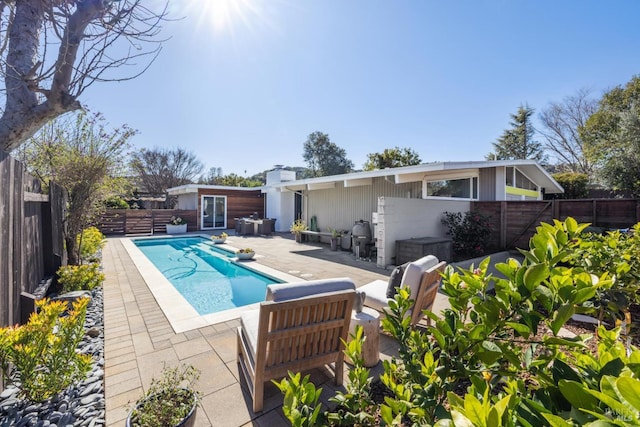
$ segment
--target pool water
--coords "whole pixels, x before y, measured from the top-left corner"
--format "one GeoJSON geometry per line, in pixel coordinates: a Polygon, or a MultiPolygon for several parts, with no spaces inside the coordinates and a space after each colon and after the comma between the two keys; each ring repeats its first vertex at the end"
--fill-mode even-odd
{"type": "Polygon", "coordinates": [[[135,239],[133,242],[195,309],[201,316],[264,301],[267,285],[281,281],[262,274],[240,265],[235,258],[235,253],[218,248],[208,239],[200,237],[185,237],[187,238],[135,239]]]}

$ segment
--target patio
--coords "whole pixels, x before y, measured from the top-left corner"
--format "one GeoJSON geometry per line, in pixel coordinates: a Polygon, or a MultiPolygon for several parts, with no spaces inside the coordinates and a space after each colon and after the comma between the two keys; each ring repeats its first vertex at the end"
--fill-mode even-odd
{"type": "MultiPolygon", "coordinates": [[[[180,362],[189,363],[201,370],[201,376],[198,385],[202,398],[196,422],[196,426],[285,426],[289,424],[281,412],[282,396],[275,386],[267,385],[265,392],[265,410],[257,415],[251,411],[251,399],[244,385],[240,384],[236,359],[236,328],[240,322],[233,320],[176,334],[170,325],[122,244],[122,239],[110,238],[103,252],[103,261],[106,278],[104,285],[105,345],[105,389],[108,426],[123,425],[130,403],[135,401],[149,384],[152,377],[159,374],[164,363],[173,364],[180,362]]],[[[230,236],[227,243],[237,248],[252,247],[258,255],[255,262],[298,277],[302,280],[348,276],[360,286],[377,279],[386,279],[389,272],[378,268],[372,263],[355,260],[350,252],[332,251],[324,244],[299,244],[294,242],[293,236],[287,233],[274,235],[270,237],[230,236]]],[[[324,388],[323,401],[335,394],[331,376],[323,370],[310,371],[313,381],[324,388]]],[[[382,359],[391,357],[398,345],[390,338],[381,334],[380,350],[382,359]]],[[[373,376],[382,371],[380,362],[372,371],[373,376]]],[[[445,299],[439,296],[438,306],[445,299]]]]}

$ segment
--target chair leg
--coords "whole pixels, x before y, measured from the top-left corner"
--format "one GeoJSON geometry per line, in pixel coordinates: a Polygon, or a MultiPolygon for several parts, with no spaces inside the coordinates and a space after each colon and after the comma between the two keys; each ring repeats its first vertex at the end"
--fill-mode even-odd
{"type": "Polygon", "coordinates": [[[335,362],[335,366],[334,377],[335,385],[339,386],[342,385],[343,381],[344,371],[344,359],[342,356],[341,358],[335,362]]]}
{"type": "Polygon", "coordinates": [[[264,383],[262,382],[258,383],[257,381],[254,381],[253,388],[254,388],[253,393],[253,412],[256,413],[261,412],[263,409],[264,387],[264,383]]]}

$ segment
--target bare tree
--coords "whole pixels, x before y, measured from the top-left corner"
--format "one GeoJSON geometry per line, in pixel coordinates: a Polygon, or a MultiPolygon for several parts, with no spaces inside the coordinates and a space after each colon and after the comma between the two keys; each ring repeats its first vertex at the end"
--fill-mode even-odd
{"type": "Polygon", "coordinates": [[[0,148],[9,151],[19,146],[49,121],[67,112],[80,109],[79,96],[95,82],[125,80],[135,78],[145,71],[160,51],[162,40],[158,39],[161,23],[166,17],[166,7],[156,12],[148,8],[143,0],[0,0],[0,75],[4,84],[0,96],[5,102],[0,118],[0,148]],[[134,67],[131,72],[119,74],[125,66],[134,67]],[[146,59],[140,64],[134,64],[140,57],[146,59]]]}
{"type": "Polygon", "coordinates": [[[543,127],[537,131],[545,138],[545,148],[556,160],[561,169],[565,171],[585,174],[591,178],[594,171],[594,166],[584,155],[584,145],[580,133],[586,122],[598,109],[598,101],[591,96],[591,92],[586,89],[581,89],[575,95],[566,97],[562,102],[551,103],[539,116],[543,127]]]}
{"type": "MultiPolygon", "coordinates": [[[[166,189],[173,187],[193,183],[198,175],[203,171],[203,165],[194,154],[181,148],[177,148],[172,150],[160,148],[155,148],[150,150],[144,149],[132,155],[131,167],[137,180],[138,185],[147,192],[153,195],[166,195],[166,189]]],[[[167,207],[172,207],[175,201],[167,196],[167,207]]]]}

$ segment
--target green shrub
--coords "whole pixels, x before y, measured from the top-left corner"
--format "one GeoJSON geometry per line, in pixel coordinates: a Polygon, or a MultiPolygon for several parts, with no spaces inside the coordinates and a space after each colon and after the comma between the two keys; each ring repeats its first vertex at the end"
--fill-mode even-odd
{"type": "Polygon", "coordinates": [[[63,292],[67,292],[81,290],[91,290],[101,285],[105,278],[104,274],[99,270],[100,266],[96,263],[89,263],[91,264],[75,265],[69,265],[60,267],[57,273],[58,275],[58,282],[63,286],[63,292]]]}
{"type": "Polygon", "coordinates": [[[104,202],[105,207],[111,209],[128,209],[130,208],[129,204],[125,200],[120,197],[116,196],[114,196],[106,199],[104,202]]]}
{"type": "Polygon", "coordinates": [[[95,227],[90,227],[83,230],[83,232],[78,237],[78,245],[80,253],[80,259],[83,261],[88,261],[95,258],[100,250],[104,247],[106,243],[105,236],[95,227]]]}
{"type": "Polygon", "coordinates": [[[563,173],[557,173],[552,175],[555,180],[563,187],[564,193],[557,195],[559,198],[566,199],[581,199],[589,197],[589,191],[587,187],[588,181],[588,177],[586,174],[571,172],[565,172],[563,173]]]}
{"type": "Polygon", "coordinates": [[[442,223],[448,227],[448,233],[452,239],[453,252],[456,259],[462,259],[465,257],[473,258],[484,254],[487,248],[488,239],[491,234],[491,226],[488,220],[489,218],[477,212],[466,212],[464,215],[459,212],[443,212],[442,223]]]}
{"type": "MultiPolygon", "coordinates": [[[[581,234],[587,226],[569,218],[565,221],[539,225],[528,250],[521,251],[525,258],[522,263],[514,259],[495,265],[503,277],[487,274],[490,258],[468,269],[447,268],[444,274],[441,292],[448,297],[450,306],[439,315],[425,311],[432,323],[424,329],[411,327],[407,312],[412,303],[406,290],[400,289],[394,300],[390,301],[388,314],[382,321],[383,329],[399,342],[399,357],[383,361],[382,382],[393,394],[366,412],[377,413],[386,425],[421,425],[449,426],[458,425],[501,426],[640,425],[640,352],[627,342],[621,342],[619,329],[607,330],[602,326],[597,329],[598,348],[596,356],[586,349],[592,335],[565,337],[561,330],[574,313],[595,314],[594,300],[614,286],[615,278],[607,270],[598,273],[573,263],[581,243],[581,234]]],[[[340,426],[366,399],[348,391],[347,395],[337,400],[341,406],[318,417],[340,426]]],[[[284,412],[295,413],[295,401],[285,399],[284,412]]],[[[377,425],[368,418],[354,425],[377,425]]],[[[308,410],[315,413],[316,407],[312,405],[308,410]]],[[[312,390],[311,386],[305,385],[304,390],[312,390]]]]}
{"type": "Polygon", "coordinates": [[[83,298],[75,301],[67,315],[61,316],[68,308],[67,302],[58,301],[50,302],[45,299],[36,302],[37,312],[32,314],[27,324],[14,327],[0,328],[0,365],[4,369],[11,364],[16,370],[16,385],[20,388],[22,396],[33,401],[43,401],[59,393],[72,384],[84,379],[91,366],[92,359],[90,355],[77,354],[76,350],[84,335],[84,320],[89,299],[83,298]]]}

